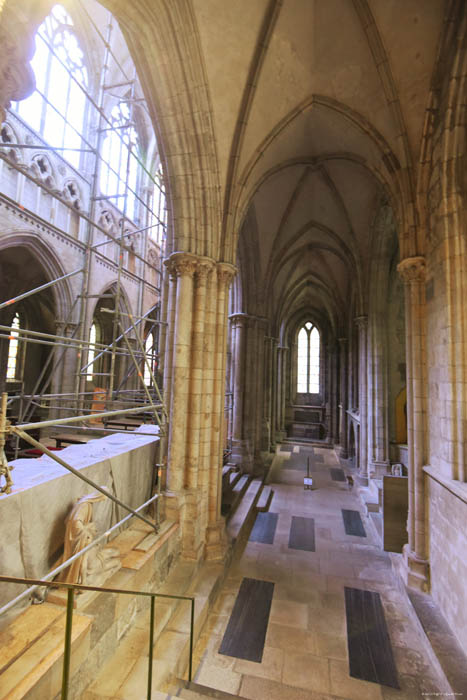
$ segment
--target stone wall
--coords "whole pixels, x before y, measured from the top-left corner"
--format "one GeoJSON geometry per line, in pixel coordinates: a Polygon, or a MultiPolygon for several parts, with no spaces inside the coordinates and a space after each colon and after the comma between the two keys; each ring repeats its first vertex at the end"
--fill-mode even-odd
{"type": "MultiPolygon", "coordinates": [[[[15,467],[12,474],[14,484],[11,494],[0,494],[0,518],[4,525],[0,546],[0,570],[3,575],[34,578],[40,578],[53,569],[62,551],[65,531],[65,520],[73,504],[84,495],[92,493],[94,489],[51,459],[45,456],[37,459],[18,459],[10,464],[15,467]]],[[[105,487],[133,509],[151,498],[159,437],[133,433],[115,434],[81,445],[74,445],[64,449],[59,454],[62,459],[101,486],[105,487]]],[[[127,511],[108,500],[94,504],[94,520],[99,534],[127,515],[127,511]]],[[[3,584],[0,590],[0,606],[20,592],[24,587],[11,584],[3,584]]]]}
{"type": "Polygon", "coordinates": [[[465,527],[467,520],[467,485],[454,481],[441,483],[441,479],[432,468],[425,468],[431,474],[427,477],[429,513],[429,540],[431,583],[431,594],[440,607],[447,621],[463,648],[467,648],[467,531],[465,527]]]}

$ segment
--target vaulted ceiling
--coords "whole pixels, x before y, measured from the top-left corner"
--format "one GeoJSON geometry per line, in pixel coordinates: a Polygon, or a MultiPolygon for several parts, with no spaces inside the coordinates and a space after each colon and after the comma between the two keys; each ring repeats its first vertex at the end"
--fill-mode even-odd
{"type": "Polygon", "coordinates": [[[403,214],[413,200],[426,110],[446,3],[442,0],[249,0],[226,3],[215,0],[193,0],[209,87],[224,208],[224,250],[226,257],[241,231],[242,263],[256,278],[248,283],[249,297],[242,302],[252,312],[266,315],[280,324],[306,308],[319,319],[325,317],[336,334],[344,325],[352,299],[356,313],[365,313],[368,300],[368,283],[375,246],[373,222],[381,205],[390,202],[401,230],[407,225],[403,214]],[[258,257],[254,265],[245,265],[248,255],[258,257]]]}

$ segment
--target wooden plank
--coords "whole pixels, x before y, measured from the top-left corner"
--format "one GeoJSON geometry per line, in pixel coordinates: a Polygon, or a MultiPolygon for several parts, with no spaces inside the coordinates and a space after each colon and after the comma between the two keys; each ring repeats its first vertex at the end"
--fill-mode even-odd
{"type": "Polygon", "coordinates": [[[408,540],[407,526],[408,508],[408,477],[400,476],[385,475],[383,478],[383,547],[385,551],[398,552],[402,552],[402,547],[408,540]]]}
{"type": "Polygon", "coordinates": [[[335,481],[341,482],[345,482],[346,478],[344,473],[342,469],[338,468],[331,468],[330,471],[332,480],[335,481]]]}
{"type": "Polygon", "coordinates": [[[222,642],[218,653],[260,663],[262,659],[263,652],[274,588],[274,583],[250,578],[243,578],[222,642]]]}
{"type": "Polygon", "coordinates": [[[342,509],[342,513],[344,524],[346,534],[349,535],[362,537],[366,537],[366,533],[363,525],[359,511],[354,510],[342,509]]]}
{"type": "Polygon", "coordinates": [[[345,596],[347,627],[347,637],[349,657],[349,672],[350,676],[360,679],[399,689],[397,673],[381,600],[379,593],[353,588],[345,587],[345,596]]]}
{"type": "Polygon", "coordinates": [[[278,518],[278,514],[269,512],[258,512],[254,525],[250,534],[249,541],[262,543],[265,544],[273,544],[278,518]]]}
{"type": "Polygon", "coordinates": [[[305,517],[296,516],[292,516],[288,547],[294,549],[315,552],[315,530],[314,519],[305,517]]]}

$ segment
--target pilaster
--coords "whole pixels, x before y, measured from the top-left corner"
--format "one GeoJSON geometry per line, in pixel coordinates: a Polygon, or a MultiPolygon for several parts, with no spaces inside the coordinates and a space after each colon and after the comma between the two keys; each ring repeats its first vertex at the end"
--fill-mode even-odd
{"type": "Polygon", "coordinates": [[[359,452],[359,477],[361,485],[368,485],[369,478],[368,461],[368,427],[367,422],[368,418],[367,371],[367,340],[368,318],[365,314],[355,318],[355,322],[358,328],[359,376],[359,405],[360,427],[359,452]]]}
{"type": "Polygon", "coordinates": [[[404,259],[398,266],[398,271],[404,282],[406,315],[407,394],[409,507],[408,518],[408,543],[404,550],[404,559],[408,584],[423,590],[428,589],[429,571],[425,526],[425,476],[423,470],[425,462],[426,359],[425,354],[425,259],[420,256],[404,259]]]}

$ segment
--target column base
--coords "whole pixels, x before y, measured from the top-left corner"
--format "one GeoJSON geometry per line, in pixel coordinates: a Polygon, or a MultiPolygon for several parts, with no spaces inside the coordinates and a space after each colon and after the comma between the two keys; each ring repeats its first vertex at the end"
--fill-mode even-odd
{"type": "Polygon", "coordinates": [[[339,446],[338,451],[338,456],[343,459],[348,459],[348,452],[347,448],[343,447],[344,446],[339,446]]]}
{"type": "Polygon", "coordinates": [[[429,570],[429,561],[421,558],[411,551],[407,543],[403,548],[403,563],[402,570],[404,581],[408,587],[413,588],[422,592],[428,592],[430,587],[429,570]]]}
{"type": "Polygon", "coordinates": [[[232,452],[230,461],[240,467],[242,471],[249,472],[252,470],[252,456],[250,450],[250,445],[248,440],[242,440],[232,439],[232,452]]]}
{"type": "Polygon", "coordinates": [[[181,491],[167,491],[165,494],[165,512],[167,518],[180,524],[181,534],[181,558],[199,562],[203,555],[204,544],[202,528],[203,517],[206,507],[205,500],[198,490],[190,489],[185,489],[181,491]]]}
{"type": "Polygon", "coordinates": [[[220,520],[217,522],[206,527],[206,541],[204,549],[204,553],[206,561],[220,561],[224,559],[227,547],[227,543],[225,533],[225,520],[220,520]]]}

